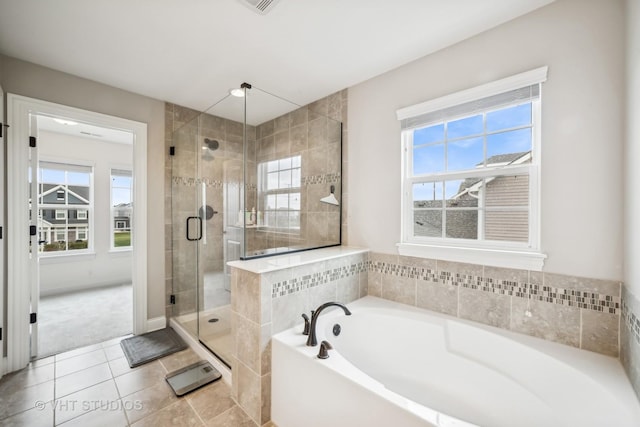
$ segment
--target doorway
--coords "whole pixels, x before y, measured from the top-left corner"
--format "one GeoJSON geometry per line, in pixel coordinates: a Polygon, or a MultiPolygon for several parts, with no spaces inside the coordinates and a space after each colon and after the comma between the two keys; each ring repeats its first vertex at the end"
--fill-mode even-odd
{"type": "Polygon", "coordinates": [[[38,281],[37,321],[38,329],[37,346],[32,346],[31,357],[40,358],[130,334],[132,330],[132,246],[131,242],[133,147],[133,134],[129,131],[112,129],[57,116],[33,115],[32,128],[36,127],[37,143],[31,149],[32,170],[31,213],[32,223],[37,229],[37,238],[32,243],[32,265],[39,270],[34,276],[38,281]]]}
{"type": "MultiPolygon", "coordinates": [[[[20,369],[39,354],[39,317],[41,284],[47,283],[49,293],[72,291],[83,285],[72,280],[54,280],[56,273],[69,267],[66,263],[73,258],[78,262],[74,269],[90,266],[84,273],[85,278],[92,277],[95,285],[105,285],[105,270],[100,270],[99,263],[91,265],[108,243],[106,254],[126,265],[131,278],[133,315],[132,320],[133,332],[138,334],[146,331],[146,149],[147,145],[146,124],[16,95],[9,94],[7,98],[8,121],[12,128],[7,156],[8,198],[8,305],[7,362],[9,371],[20,369]],[[102,182],[119,181],[123,174],[130,180],[130,203],[136,207],[130,213],[129,241],[131,245],[129,261],[116,244],[115,230],[117,224],[126,230],[126,222],[111,203],[114,198],[114,187],[96,189],[98,181],[98,161],[82,160],[77,148],[46,148],[46,138],[55,139],[52,126],[84,127],[79,137],[96,140],[101,133],[129,135],[132,161],[110,160],[100,173],[102,182]],[[107,227],[98,227],[97,219],[104,224],[105,216],[107,227]],[[105,207],[108,212],[95,212],[101,206],[105,207]],[[25,237],[29,238],[29,246],[24,245],[25,237]],[[54,124],[57,118],[61,123],[54,124]]],[[[83,148],[91,151],[89,142],[85,141],[83,148]]],[[[81,324],[84,319],[78,318],[74,321],[81,324]]],[[[74,139],[68,134],[61,139],[74,139]]],[[[113,145],[106,150],[114,151],[113,145]]]]}

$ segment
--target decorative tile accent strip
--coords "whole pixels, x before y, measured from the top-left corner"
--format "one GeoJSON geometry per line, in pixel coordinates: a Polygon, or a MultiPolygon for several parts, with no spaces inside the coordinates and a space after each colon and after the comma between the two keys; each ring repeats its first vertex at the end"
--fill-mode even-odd
{"type": "Polygon", "coordinates": [[[301,178],[302,185],[324,184],[329,183],[336,183],[340,181],[341,175],[340,173],[330,173],[326,174],[307,176],[301,178]]]}
{"type": "Polygon", "coordinates": [[[328,269],[324,271],[293,278],[272,284],[272,298],[276,298],[291,294],[344,278],[350,277],[358,274],[367,272],[367,261],[362,261],[351,265],[333,269],[328,269]]]}
{"type": "Polygon", "coordinates": [[[640,319],[636,315],[631,309],[624,298],[622,301],[622,317],[621,321],[625,323],[631,332],[636,341],[636,342],[640,344],[640,319]]]}
{"type": "Polygon", "coordinates": [[[223,182],[219,180],[214,180],[206,177],[202,178],[184,177],[177,176],[172,178],[173,183],[177,185],[194,186],[203,184],[204,182],[207,187],[222,188],[223,182]]]}
{"type": "Polygon", "coordinates": [[[517,282],[479,276],[461,274],[447,271],[436,271],[429,268],[401,265],[383,262],[369,261],[369,271],[385,274],[436,282],[503,295],[513,296],[573,307],[581,308],[613,314],[621,314],[621,298],[617,296],[606,295],[578,290],[547,286],[537,284],[517,282]]]}

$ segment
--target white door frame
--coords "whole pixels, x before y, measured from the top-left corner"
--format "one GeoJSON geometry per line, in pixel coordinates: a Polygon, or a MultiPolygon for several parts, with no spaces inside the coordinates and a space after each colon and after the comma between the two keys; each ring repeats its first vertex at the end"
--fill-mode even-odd
{"type": "Polygon", "coordinates": [[[147,210],[147,124],[18,95],[7,94],[8,123],[12,132],[8,136],[7,167],[8,184],[7,189],[8,210],[7,221],[8,264],[7,324],[7,371],[11,372],[25,367],[29,362],[30,356],[29,333],[29,315],[30,287],[29,255],[26,246],[29,226],[28,215],[28,184],[27,180],[29,141],[30,132],[29,123],[30,114],[54,115],[101,126],[129,131],[134,134],[133,155],[134,202],[132,239],[133,247],[132,260],[133,306],[134,313],[133,322],[134,335],[147,332],[147,230],[146,226],[147,210]]]}
{"type": "MultiPolygon", "coordinates": [[[[0,339],[0,379],[5,371],[4,342],[7,333],[4,322],[4,301],[6,286],[6,276],[4,258],[5,260],[5,247],[7,228],[5,227],[4,204],[5,196],[4,173],[0,173],[0,227],[2,227],[3,236],[0,240],[0,327],[2,330],[2,336],[0,339]]],[[[0,86],[0,124],[2,136],[0,138],[0,165],[5,166],[5,138],[8,128],[4,126],[4,92],[0,86]]]]}

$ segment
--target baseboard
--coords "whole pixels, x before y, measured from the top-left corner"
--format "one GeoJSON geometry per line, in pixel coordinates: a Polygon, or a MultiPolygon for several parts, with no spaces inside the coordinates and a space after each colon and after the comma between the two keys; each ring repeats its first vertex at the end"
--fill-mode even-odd
{"type": "Polygon", "coordinates": [[[106,282],[102,283],[98,283],[87,285],[64,287],[52,289],[40,289],[40,297],[60,296],[66,294],[89,290],[95,290],[113,287],[129,286],[132,287],[132,283],[115,282],[106,282]]]}
{"type": "Polygon", "coordinates": [[[166,327],[167,325],[166,317],[164,316],[154,318],[150,319],[147,320],[147,324],[146,331],[149,332],[162,329],[166,327]]]}

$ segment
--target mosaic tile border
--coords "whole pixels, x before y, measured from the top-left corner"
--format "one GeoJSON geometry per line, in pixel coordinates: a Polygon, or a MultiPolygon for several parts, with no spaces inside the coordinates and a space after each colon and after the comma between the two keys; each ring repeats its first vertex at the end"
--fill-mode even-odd
{"type": "Polygon", "coordinates": [[[640,344],[640,320],[637,316],[632,310],[625,300],[623,298],[622,302],[622,306],[621,321],[625,323],[638,344],[640,344]]]}
{"type": "Polygon", "coordinates": [[[194,186],[200,185],[204,182],[207,187],[222,188],[223,186],[223,182],[219,180],[215,180],[208,178],[200,178],[186,177],[176,176],[172,178],[172,182],[177,185],[194,186]]]}
{"type": "Polygon", "coordinates": [[[272,284],[272,299],[295,293],[327,283],[367,272],[368,266],[368,261],[361,261],[354,264],[337,268],[329,269],[323,271],[297,277],[272,284]]]}
{"type": "Polygon", "coordinates": [[[621,311],[621,298],[617,296],[605,295],[596,293],[529,283],[524,283],[472,275],[460,274],[447,271],[438,271],[428,268],[395,264],[369,260],[368,265],[369,271],[385,274],[440,283],[488,292],[551,303],[619,315],[621,311]]]}
{"type": "Polygon", "coordinates": [[[327,173],[329,174],[314,175],[302,177],[301,180],[302,185],[324,184],[329,183],[338,183],[341,178],[341,173],[327,173]]]}

